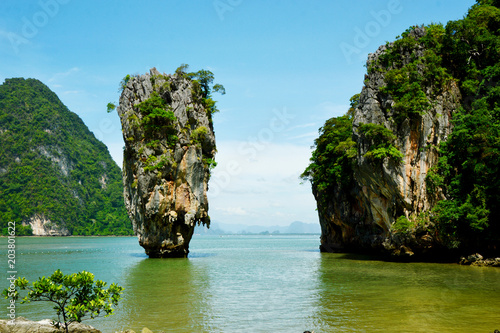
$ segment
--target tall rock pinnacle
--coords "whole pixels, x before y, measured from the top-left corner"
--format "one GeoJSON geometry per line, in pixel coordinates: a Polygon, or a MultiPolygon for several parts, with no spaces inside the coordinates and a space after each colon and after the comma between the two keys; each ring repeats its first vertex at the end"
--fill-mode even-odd
{"type": "Polygon", "coordinates": [[[214,77],[210,72],[202,71],[205,75],[194,80],[200,72],[188,74],[181,68],[172,75],[160,74],[154,67],[150,73],[138,76],[127,76],[122,82],[123,90],[117,110],[120,117],[125,145],[123,171],[124,195],[126,207],[141,245],[150,257],[187,257],[189,244],[196,224],[209,225],[207,193],[211,167],[215,165],[213,159],[216,151],[215,138],[211,116],[215,110],[214,103],[210,98],[210,85],[214,77]]]}

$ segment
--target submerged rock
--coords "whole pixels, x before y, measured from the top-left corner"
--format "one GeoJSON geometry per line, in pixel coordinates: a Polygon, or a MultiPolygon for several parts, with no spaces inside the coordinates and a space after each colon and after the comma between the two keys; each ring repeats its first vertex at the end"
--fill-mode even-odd
{"type": "Polygon", "coordinates": [[[127,77],[123,84],[123,90],[117,110],[121,120],[125,145],[123,171],[124,194],[126,207],[141,245],[150,257],[186,257],[189,251],[188,247],[196,224],[209,225],[207,192],[210,173],[216,148],[211,115],[212,111],[207,106],[207,96],[200,87],[200,83],[181,71],[172,75],[160,74],[154,67],[150,73],[134,77],[127,77]]]}

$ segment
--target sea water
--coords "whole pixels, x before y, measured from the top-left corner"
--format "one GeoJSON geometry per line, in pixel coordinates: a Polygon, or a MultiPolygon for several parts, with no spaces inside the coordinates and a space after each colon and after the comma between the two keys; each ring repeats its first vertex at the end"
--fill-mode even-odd
{"type": "MultiPolygon", "coordinates": [[[[97,279],[118,283],[126,289],[113,316],[84,321],[106,333],[129,329],[139,332],[146,326],[154,332],[302,332],[306,330],[319,332],[492,332],[500,327],[500,268],[467,267],[451,264],[383,262],[367,256],[319,253],[319,235],[255,235],[195,236],[191,242],[189,259],[148,259],[135,237],[82,237],[16,238],[16,274],[33,280],[41,276],[48,276],[59,268],[66,274],[85,270],[93,273],[97,279]]],[[[56,319],[50,306],[42,303],[22,304],[17,303],[16,314],[32,320],[56,319]]],[[[7,256],[3,257],[0,268],[5,276],[3,288],[7,287],[7,256]]],[[[7,300],[2,300],[0,318],[7,318],[7,300]]],[[[3,253],[7,254],[7,238],[1,238],[0,243],[3,253]]]]}

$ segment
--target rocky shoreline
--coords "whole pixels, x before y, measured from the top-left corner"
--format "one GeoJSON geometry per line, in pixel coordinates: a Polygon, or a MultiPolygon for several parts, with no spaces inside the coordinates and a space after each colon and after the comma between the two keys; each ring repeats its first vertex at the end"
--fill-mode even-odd
{"type": "Polygon", "coordinates": [[[494,258],[486,258],[485,260],[481,254],[477,253],[470,255],[467,257],[461,257],[459,264],[462,265],[478,266],[485,267],[500,267],[500,257],[494,258]]]}
{"type": "MultiPolygon", "coordinates": [[[[47,319],[40,321],[30,321],[22,317],[17,317],[14,321],[0,320],[0,332],[5,333],[30,333],[34,332],[41,333],[65,333],[64,329],[60,328],[58,329],[53,325],[51,320],[47,319]]],[[[102,333],[101,331],[91,326],[80,323],[71,323],[69,330],[70,333],[102,333]]],[[[149,329],[145,327],[139,332],[133,330],[117,331],[115,333],[154,333],[149,329]]],[[[493,333],[500,333],[500,331],[496,330],[493,333]]],[[[312,333],[309,331],[304,331],[304,333],[312,333]]],[[[165,333],[164,331],[160,331],[157,333],[165,333]]]]}
{"type": "MultiPolygon", "coordinates": [[[[32,332],[41,333],[64,333],[65,329],[55,327],[50,319],[46,319],[39,321],[30,321],[23,317],[17,317],[14,321],[6,320],[0,320],[0,332],[5,333],[34,333],[32,332]]],[[[101,331],[89,325],[78,323],[72,323],[69,327],[69,333],[102,333],[101,331]]],[[[139,333],[153,333],[152,331],[145,327],[139,333]]],[[[132,330],[126,330],[124,331],[118,331],[115,333],[137,333],[132,330]]],[[[162,330],[158,333],[164,333],[162,330]]]]}
{"type": "MultiPolygon", "coordinates": [[[[59,329],[52,324],[52,320],[48,319],[43,320],[39,321],[32,321],[28,320],[23,317],[17,317],[14,321],[6,320],[0,320],[0,332],[5,333],[29,333],[33,332],[42,333],[63,333],[66,331],[62,328],[59,329]]],[[[101,331],[94,328],[94,327],[80,323],[72,323],[69,327],[69,332],[74,333],[101,333],[101,331]]]]}

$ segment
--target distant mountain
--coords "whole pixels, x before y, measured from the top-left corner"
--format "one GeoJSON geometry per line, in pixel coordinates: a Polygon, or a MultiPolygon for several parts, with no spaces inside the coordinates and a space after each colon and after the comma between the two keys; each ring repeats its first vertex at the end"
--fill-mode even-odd
{"type": "Polygon", "coordinates": [[[132,234],[132,227],[124,206],[121,171],[111,157],[105,145],[96,139],[79,117],[68,109],[51,90],[40,81],[33,79],[14,78],[6,80],[0,87],[0,230],[6,234],[8,222],[16,222],[17,234],[30,233],[37,235],[85,235],[132,234]]]}
{"type": "Polygon", "coordinates": [[[321,231],[319,223],[305,223],[298,221],[294,221],[288,228],[287,234],[288,233],[318,233],[318,235],[321,231]]]}
{"type": "Polygon", "coordinates": [[[265,233],[276,234],[276,233],[283,234],[320,234],[321,232],[319,224],[313,223],[307,223],[296,221],[287,226],[271,226],[249,225],[236,225],[213,222],[212,221],[210,229],[204,228],[198,228],[195,233],[202,234],[261,234],[265,233]]]}

